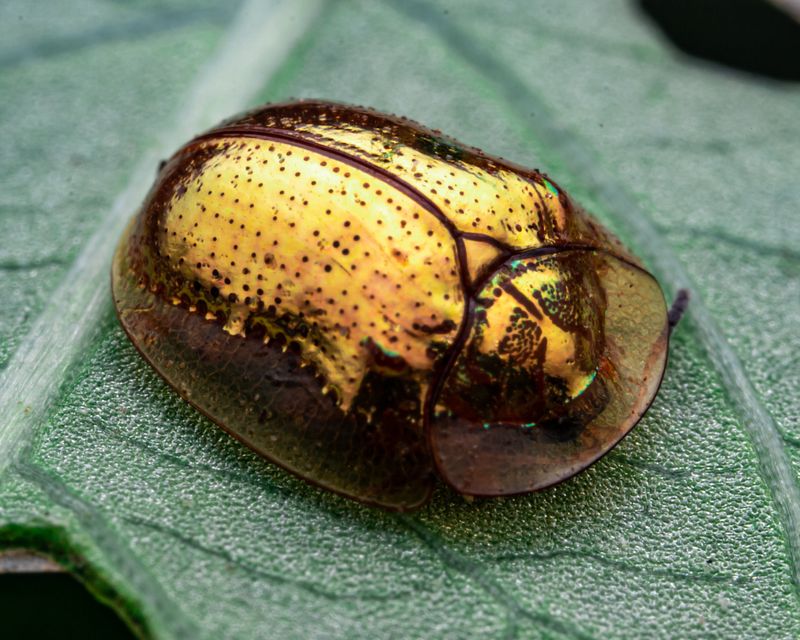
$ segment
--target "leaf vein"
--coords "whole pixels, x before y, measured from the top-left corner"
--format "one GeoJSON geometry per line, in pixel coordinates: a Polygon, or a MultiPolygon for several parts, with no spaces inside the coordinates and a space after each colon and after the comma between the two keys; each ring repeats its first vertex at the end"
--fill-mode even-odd
{"type": "MultiPolygon", "coordinates": [[[[437,556],[444,566],[470,579],[502,607],[506,609],[511,620],[522,618],[546,627],[552,631],[571,637],[589,640],[593,637],[570,622],[565,622],[546,612],[531,611],[518,602],[515,597],[496,581],[488,575],[486,569],[480,564],[446,547],[437,536],[413,516],[401,514],[396,516],[397,520],[408,529],[430,549],[437,556]]],[[[512,625],[512,630],[516,629],[516,625],[512,625]]]]}
{"type": "Polygon", "coordinates": [[[229,6],[221,5],[216,7],[186,10],[171,9],[152,13],[134,20],[108,24],[89,31],[52,37],[0,52],[0,69],[10,67],[37,58],[49,58],[124,40],[136,40],[171,30],[178,29],[200,22],[215,22],[227,19],[230,14],[229,6]]]}
{"type": "Polygon", "coordinates": [[[661,566],[641,567],[622,559],[608,557],[598,552],[590,550],[569,550],[565,549],[540,552],[499,554],[491,557],[493,561],[502,562],[527,561],[542,562],[561,559],[587,559],[606,567],[626,572],[666,578],[678,581],[711,585],[718,584],[735,584],[745,582],[743,577],[735,578],[726,573],[699,569],[690,569],[683,571],[661,566]]]}
{"type": "Polygon", "coordinates": [[[237,558],[229,552],[204,545],[191,537],[165,525],[135,516],[123,516],[123,520],[133,525],[143,527],[172,538],[180,543],[208,556],[222,560],[229,564],[237,567],[250,576],[268,581],[273,584],[281,585],[304,591],[318,597],[332,602],[343,601],[375,601],[379,602],[392,601],[411,596],[417,589],[413,591],[401,591],[382,593],[376,593],[367,591],[350,593],[325,589],[310,581],[292,578],[277,572],[269,571],[256,567],[244,560],[237,558]]]}

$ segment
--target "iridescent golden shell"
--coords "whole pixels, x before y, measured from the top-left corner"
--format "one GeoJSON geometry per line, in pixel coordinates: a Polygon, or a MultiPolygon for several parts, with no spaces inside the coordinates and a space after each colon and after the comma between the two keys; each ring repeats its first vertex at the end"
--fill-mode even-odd
{"type": "Polygon", "coordinates": [[[640,418],[653,399],[665,367],[668,337],[667,311],[659,285],[615,239],[572,203],[564,191],[542,174],[490,157],[409,121],[361,108],[313,101],[263,107],[225,123],[188,143],[161,169],[155,185],[119,245],[113,267],[113,292],[121,324],[142,354],[181,395],[219,425],[263,455],[312,482],[362,501],[404,511],[426,502],[437,473],[457,490],[470,495],[509,495],[543,488],[579,472],[614,446],[640,418]]]}

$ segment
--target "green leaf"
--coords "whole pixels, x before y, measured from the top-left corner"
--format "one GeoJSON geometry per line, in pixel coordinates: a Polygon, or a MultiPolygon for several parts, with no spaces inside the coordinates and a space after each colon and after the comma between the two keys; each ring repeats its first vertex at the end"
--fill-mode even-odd
{"type": "Polygon", "coordinates": [[[48,552],[78,575],[145,637],[549,637],[800,637],[800,440],[796,390],[800,385],[800,273],[798,87],[741,74],[677,55],[630,3],[478,2],[256,2],[220,9],[213,3],[105,3],[77,0],[64,12],[20,0],[4,3],[0,52],[0,224],[0,512],[0,544],[48,552]],[[192,134],[251,104],[290,97],[314,96],[359,103],[407,115],[494,153],[546,170],[648,262],[668,292],[687,285],[694,294],[689,315],[674,336],[666,379],[652,410],[624,442],[588,472],[540,495],[470,503],[441,487],[430,506],[414,516],[389,515],[314,489],[254,456],[181,402],[139,357],[114,320],[107,274],[115,241],[154,177],[158,161],[192,134]]]}

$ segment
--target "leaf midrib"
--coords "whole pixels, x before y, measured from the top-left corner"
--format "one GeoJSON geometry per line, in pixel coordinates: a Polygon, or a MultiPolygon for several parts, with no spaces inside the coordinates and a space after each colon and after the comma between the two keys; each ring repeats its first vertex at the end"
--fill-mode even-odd
{"type": "Polygon", "coordinates": [[[66,373],[83,352],[98,324],[108,296],[108,271],[115,244],[129,218],[138,206],[152,181],[159,160],[199,130],[235,111],[243,109],[253,98],[260,87],[252,78],[268,78],[276,71],[298,39],[319,14],[322,4],[320,0],[304,2],[298,12],[286,1],[259,2],[250,0],[240,10],[216,56],[198,75],[172,125],[166,129],[158,144],[143,155],[127,185],[114,201],[111,210],[85,245],[0,375],[0,472],[14,460],[27,433],[46,418],[66,373]],[[240,47],[242,42],[251,43],[246,47],[240,47]]]}

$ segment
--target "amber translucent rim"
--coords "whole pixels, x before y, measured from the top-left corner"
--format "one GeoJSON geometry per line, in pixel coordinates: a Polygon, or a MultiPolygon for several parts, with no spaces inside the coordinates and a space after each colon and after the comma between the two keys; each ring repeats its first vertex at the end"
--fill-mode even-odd
{"type": "MultiPolygon", "coordinates": [[[[177,386],[173,385],[155,361],[144,351],[140,348],[123,319],[116,301],[116,293],[115,281],[127,268],[127,232],[117,247],[110,272],[112,295],[115,301],[114,308],[116,317],[130,342],[143,359],[158,375],[172,389],[186,402],[214,425],[253,451],[248,442],[240,435],[231,429],[184,394],[177,386]]],[[[259,451],[255,453],[270,463],[286,471],[295,477],[310,485],[362,504],[369,507],[376,507],[390,512],[401,513],[417,511],[429,501],[433,492],[435,482],[433,473],[424,493],[418,501],[399,505],[363,498],[357,498],[343,491],[305,476],[282,461],[268,454],[259,451]]]]}

